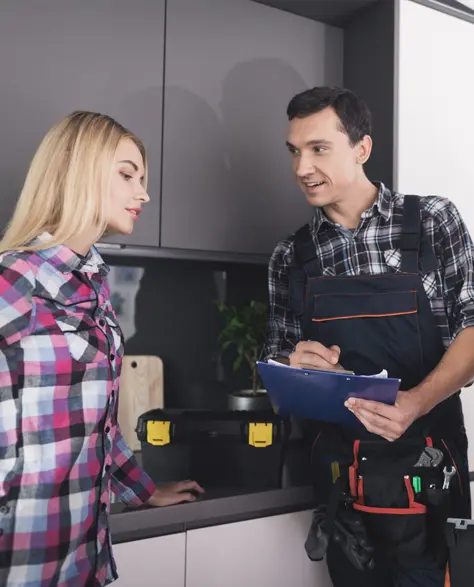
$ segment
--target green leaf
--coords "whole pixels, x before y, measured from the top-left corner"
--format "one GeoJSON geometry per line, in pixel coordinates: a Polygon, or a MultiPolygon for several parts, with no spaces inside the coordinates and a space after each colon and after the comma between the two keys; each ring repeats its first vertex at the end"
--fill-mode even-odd
{"type": "Polygon", "coordinates": [[[268,313],[267,304],[251,300],[250,302],[239,307],[227,305],[220,301],[215,302],[224,323],[218,338],[224,352],[232,345],[235,349],[234,371],[240,369],[245,362],[249,370],[249,375],[255,383],[255,363],[264,344],[267,330],[267,319],[268,313]]]}
{"type": "Polygon", "coordinates": [[[240,367],[242,364],[242,359],[243,359],[241,355],[239,355],[235,360],[233,366],[234,371],[237,371],[240,367]]]}

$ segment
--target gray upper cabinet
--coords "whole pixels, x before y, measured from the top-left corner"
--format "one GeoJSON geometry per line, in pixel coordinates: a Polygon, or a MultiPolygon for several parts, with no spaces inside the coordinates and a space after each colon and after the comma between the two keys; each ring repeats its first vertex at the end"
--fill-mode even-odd
{"type": "Polygon", "coordinates": [[[269,254],[279,240],[295,230],[311,218],[312,211],[293,180],[290,159],[285,147],[286,109],[288,102],[294,94],[314,85],[343,83],[343,34],[342,30],[244,0],[168,0],[164,116],[161,240],[162,247],[241,253],[269,254]]]}
{"type": "MultiPolygon", "coordinates": [[[[295,14],[336,26],[345,26],[357,13],[371,6],[377,2],[382,2],[382,0],[313,0],[307,1],[301,0],[297,1],[293,0],[252,0],[270,6],[295,14]]],[[[454,0],[446,0],[451,3],[454,0]]]]}
{"type": "Polygon", "coordinates": [[[111,115],[138,135],[144,142],[148,150],[150,167],[149,187],[150,203],[138,222],[133,235],[109,240],[129,244],[159,246],[159,238],[164,31],[165,0],[17,0],[0,3],[0,70],[3,76],[0,91],[0,108],[2,112],[2,142],[0,162],[0,174],[3,179],[1,229],[7,223],[19,194],[31,159],[40,141],[51,125],[70,112],[78,109],[100,111],[111,115]]]}

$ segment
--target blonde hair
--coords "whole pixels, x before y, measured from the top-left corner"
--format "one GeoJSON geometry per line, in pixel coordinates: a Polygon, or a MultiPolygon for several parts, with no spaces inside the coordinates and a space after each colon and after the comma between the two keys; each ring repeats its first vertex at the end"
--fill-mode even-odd
{"type": "Polygon", "coordinates": [[[34,250],[63,244],[83,233],[85,228],[97,227],[97,240],[105,233],[107,222],[106,218],[110,185],[115,155],[119,143],[124,139],[132,139],[142,155],[145,168],[145,187],[146,183],[146,153],[142,142],[132,133],[109,116],[94,112],[76,111],[63,119],[51,128],[42,141],[33,158],[12,218],[0,243],[0,252],[11,250],[34,250]],[[32,246],[27,244],[44,232],[52,234],[52,240],[32,246]]]}

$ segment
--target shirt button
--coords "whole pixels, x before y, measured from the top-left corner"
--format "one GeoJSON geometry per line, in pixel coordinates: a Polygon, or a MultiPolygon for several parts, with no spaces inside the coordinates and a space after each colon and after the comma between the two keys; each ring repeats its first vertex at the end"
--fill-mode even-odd
{"type": "Polygon", "coordinates": [[[3,515],[7,514],[9,511],[9,507],[4,505],[0,507],[0,514],[3,515]]]}
{"type": "Polygon", "coordinates": [[[105,428],[105,433],[108,434],[109,434],[110,430],[110,428],[111,427],[107,426],[105,428]]]}
{"type": "Polygon", "coordinates": [[[110,360],[113,361],[115,359],[115,355],[114,354],[110,354],[110,360]]]}
{"type": "Polygon", "coordinates": [[[99,325],[102,327],[106,326],[104,325],[106,324],[104,319],[100,319],[99,321],[99,325]]]}
{"type": "Polygon", "coordinates": [[[110,469],[111,467],[108,463],[105,467],[105,471],[108,472],[110,469]]]}

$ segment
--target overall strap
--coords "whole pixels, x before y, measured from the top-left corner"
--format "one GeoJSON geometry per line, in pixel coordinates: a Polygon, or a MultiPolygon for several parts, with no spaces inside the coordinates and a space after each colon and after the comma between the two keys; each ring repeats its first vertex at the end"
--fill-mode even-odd
{"type": "Polygon", "coordinates": [[[306,224],[297,231],[294,236],[294,247],[296,264],[302,267],[309,269],[309,267],[305,267],[310,263],[312,264],[315,262],[318,270],[318,274],[320,273],[319,268],[319,264],[317,261],[317,255],[309,224],[306,224]]]}
{"type": "Polygon", "coordinates": [[[297,315],[302,315],[304,311],[304,307],[307,275],[313,276],[317,276],[321,273],[316,251],[309,224],[306,224],[297,231],[294,236],[294,263],[289,270],[289,276],[290,302],[293,312],[297,315]]]}
{"type": "Polygon", "coordinates": [[[405,273],[419,273],[419,254],[421,238],[421,225],[420,202],[419,196],[411,195],[406,195],[404,198],[402,228],[400,247],[401,251],[401,270],[405,273]]]}

